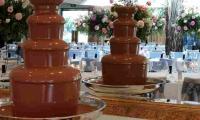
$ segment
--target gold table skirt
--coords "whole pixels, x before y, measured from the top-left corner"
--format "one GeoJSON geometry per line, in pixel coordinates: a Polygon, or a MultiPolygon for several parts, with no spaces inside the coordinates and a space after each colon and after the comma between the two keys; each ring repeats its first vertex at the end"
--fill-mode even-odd
{"type": "MultiPolygon", "coordinates": [[[[149,119],[158,120],[200,120],[200,106],[196,105],[178,104],[171,104],[167,103],[153,102],[144,100],[132,99],[124,99],[105,97],[101,97],[107,104],[107,105],[104,111],[104,114],[113,115],[130,117],[137,118],[149,119]]],[[[10,90],[8,89],[0,89],[0,98],[7,97],[11,96],[10,95],[10,90]]]]}
{"type": "Polygon", "coordinates": [[[105,100],[107,104],[106,108],[104,111],[105,114],[107,114],[123,116],[138,118],[148,119],[159,120],[200,120],[200,106],[191,105],[181,104],[174,104],[155,102],[141,100],[131,99],[132,100],[124,99],[118,99],[114,98],[102,97],[101,99],[105,100]]]}

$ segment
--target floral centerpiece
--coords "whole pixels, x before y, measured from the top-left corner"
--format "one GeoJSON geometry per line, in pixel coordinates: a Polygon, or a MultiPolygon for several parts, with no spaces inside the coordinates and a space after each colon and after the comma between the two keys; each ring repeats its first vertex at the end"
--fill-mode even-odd
{"type": "Polygon", "coordinates": [[[176,30],[179,32],[192,34],[197,33],[199,33],[200,31],[200,14],[192,12],[187,14],[186,13],[182,13],[182,14],[179,18],[178,16],[176,30]]]}
{"type": "Polygon", "coordinates": [[[134,19],[137,20],[137,32],[136,36],[140,38],[142,41],[146,41],[147,43],[147,38],[150,34],[150,32],[152,25],[152,18],[151,20],[152,16],[150,10],[151,9],[147,7],[150,5],[151,5],[149,1],[148,1],[146,5],[137,5],[135,6],[139,9],[138,10],[134,16],[134,19]]]}
{"type": "Polygon", "coordinates": [[[99,37],[110,37],[112,35],[113,29],[113,21],[117,18],[117,14],[115,13],[113,13],[108,10],[100,9],[96,9],[94,8],[89,14],[89,16],[82,16],[78,19],[76,20],[75,25],[76,23],[76,28],[77,30],[82,32],[87,33],[90,35],[97,35],[99,37]]]}
{"type": "MultiPolygon", "coordinates": [[[[75,21],[77,30],[83,32],[90,34],[95,34],[99,36],[110,37],[112,36],[113,28],[113,22],[118,16],[114,9],[112,11],[108,10],[98,9],[100,10],[94,9],[90,12],[89,16],[81,16],[76,22],[75,21]]],[[[149,0],[146,5],[136,5],[134,4],[130,1],[121,0],[120,2],[123,4],[114,4],[114,7],[112,8],[119,6],[133,6],[137,7],[137,11],[134,16],[134,19],[137,20],[137,37],[138,37],[142,40],[147,40],[147,37],[150,33],[152,19],[151,21],[151,15],[148,6],[152,4],[151,3],[149,0]]]]}
{"type": "Polygon", "coordinates": [[[160,12],[156,15],[153,15],[152,18],[152,22],[151,33],[154,34],[158,34],[156,33],[160,34],[164,33],[165,23],[166,25],[164,10],[162,9],[156,9],[155,10],[160,12]]]}
{"type": "Polygon", "coordinates": [[[32,14],[32,6],[30,5],[28,0],[0,0],[0,35],[2,39],[6,42],[20,41],[22,38],[27,36],[28,30],[27,20],[28,16],[32,14]]]}

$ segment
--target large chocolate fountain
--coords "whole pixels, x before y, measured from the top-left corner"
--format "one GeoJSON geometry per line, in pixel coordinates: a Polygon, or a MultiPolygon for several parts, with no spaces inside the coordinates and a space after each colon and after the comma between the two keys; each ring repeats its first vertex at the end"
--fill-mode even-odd
{"type": "Polygon", "coordinates": [[[35,11],[33,15],[29,17],[28,21],[29,27],[29,36],[30,38],[23,43],[24,55],[25,65],[16,68],[12,71],[10,75],[11,81],[11,90],[13,105],[13,109],[15,116],[36,117],[43,117],[64,116],[76,114],[76,111],[78,106],[80,75],[79,71],[65,65],[67,64],[67,54],[68,46],[62,39],[64,21],[63,17],[59,16],[57,12],[57,6],[63,2],[63,0],[30,0],[35,7],[35,11]]]}
{"type": "Polygon", "coordinates": [[[139,39],[135,36],[134,31],[135,33],[136,20],[135,22],[132,18],[133,13],[137,11],[135,7],[116,7],[114,8],[118,14],[118,18],[114,23],[114,37],[110,39],[111,49],[111,54],[103,57],[102,60],[102,67],[103,83],[109,85],[145,85],[145,83],[147,79],[147,74],[146,70],[147,66],[147,62],[145,57],[138,55],[139,45],[139,39]]]}

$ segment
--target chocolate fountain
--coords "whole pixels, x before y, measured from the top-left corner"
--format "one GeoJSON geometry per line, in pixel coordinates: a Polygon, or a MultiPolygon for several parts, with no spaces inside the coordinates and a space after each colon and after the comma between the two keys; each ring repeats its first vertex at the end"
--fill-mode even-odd
{"type": "Polygon", "coordinates": [[[136,13],[136,8],[134,7],[115,7],[114,9],[118,14],[118,18],[114,23],[114,37],[112,37],[110,41],[111,47],[111,54],[103,57],[102,60],[102,72],[103,84],[110,85],[145,85],[147,78],[147,61],[145,57],[138,55],[139,47],[139,39],[134,35],[135,31],[136,21],[132,19],[132,16],[135,11],[136,13]]]}
{"type": "Polygon", "coordinates": [[[68,66],[66,66],[67,62],[67,51],[69,48],[67,44],[62,40],[64,20],[63,17],[59,16],[57,12],[58,5],[64,1],[62,0],[30,0],[35,7],[35,11],[33,15],[29,17],[28,21],[29,27],[29,39],[23,43],[24,61],[25,59],[24,66],[20,66],[16,68],[12,71],[10,75],[11,83],[11,98],[13,102],[13,107],[14,116],[27,117],[44,117],[65,116],[72,115],[76,114],[78,105],[80,77],[80,72],[77,70],[68,66]]]}

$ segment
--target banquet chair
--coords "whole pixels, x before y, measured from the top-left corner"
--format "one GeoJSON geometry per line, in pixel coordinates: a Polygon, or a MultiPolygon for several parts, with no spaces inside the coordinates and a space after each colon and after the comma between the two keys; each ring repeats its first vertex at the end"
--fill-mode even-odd
{"type": "Polygon", "coordinates": [[[156,58],[160,58],[163,53],[162,51],[150,51],[149,54],[149,58],[152,59],[156,58]]]}
{"type": "Polygon", "coordinates": [[[149,71],[151,72],[155,72],[159,71],[164,67],[166,62],[164,61],[160,61],[161,56],[163,56],[163,55],[162,51],[150,51],[149,54],[149,71]]]}
{"type": "Polygon", "coordinates": [[[171,59],[176,59],[183,58],[184,54],[183,52],[170,52],[170,55],[171,59]]]}
{"type": "Polygon", "coordinates": [[[93,49],[93,51],[91,48],[90,50],[86,50],[85,53],[85,58],[93,59],[97,59],[99,56],[99,52],[97,50],[93,49]]]}
{"type": "Polygon", "coordinates": [[[165,51],[165,45],[158,45],[156,48],[157,51],[165,51]]]}
{"type": "Polygon", "coordinates": [[[80,64],[82,57],[83,59],[85,55],[85,51],[84,50],[74,49],[70,49],[68,53],[68,56],[70,64],[80,64]]]}
{"type": "Polygon", "coordinates": [[[199,50],[188,50],[186,55],[186,59],[189,60],[197,60],[199,57],[199,50]]]}

